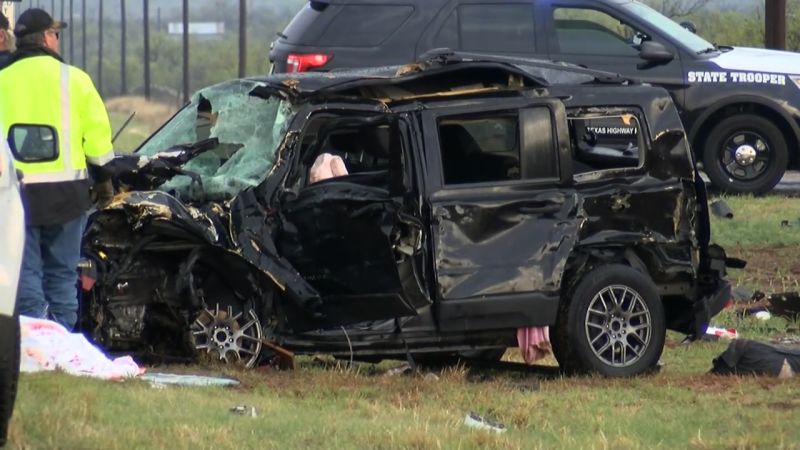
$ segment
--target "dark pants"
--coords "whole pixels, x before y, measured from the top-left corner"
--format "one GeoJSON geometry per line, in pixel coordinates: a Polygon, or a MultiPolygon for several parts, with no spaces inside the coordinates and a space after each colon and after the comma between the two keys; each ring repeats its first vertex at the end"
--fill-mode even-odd
{"type": "Polygon", "coordinates": [[[77,321],[78,304],[77,289],[77,268],[80,257],[80,248],[82,235],[86,221],[86,213],[77,218],[63,224],[48,226],[27,226],[24,254],[18,293],[17,309],[21,315],[37,318],[49,318],[72,330],[77,321]]]}

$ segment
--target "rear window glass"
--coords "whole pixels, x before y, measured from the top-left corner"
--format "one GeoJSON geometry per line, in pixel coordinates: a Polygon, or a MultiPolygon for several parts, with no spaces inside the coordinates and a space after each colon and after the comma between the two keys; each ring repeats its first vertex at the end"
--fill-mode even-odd
{"type": "Polygon", "coordinates": [[[377,46],[394,33],[410,16],[414,10],[413,6],[405,5],[366,5],[361,4],[343,6],[319,39],[319,43],[326,46],[359,47],[377,46]]]}
{"type": "Polygon", "coordinates": [[[531,4],[473,4],[460,6],[457,11],[458,17],[460,40],[460,49],[464,51],[508,53],[533,53],[535,42],[533,8],[531,4]]]}
{"type": "Polygon", "coordinates": [[[294,17],[287,26],[283,33],[286,42],[292,44],[302,44],[308,41],[310,32],[315,22],[323,13],[324,8],[314,8],[312,2],[304,6],[294,17]]]}
{"type": "Polygon", "coordinates": [[[447,118],[439,122],[439,135],[444,181],[447,185],[517,180],[521,179],[519,135],[519,120],[516,114],[509,113],[501,115],[457,117],[447,118]]]}

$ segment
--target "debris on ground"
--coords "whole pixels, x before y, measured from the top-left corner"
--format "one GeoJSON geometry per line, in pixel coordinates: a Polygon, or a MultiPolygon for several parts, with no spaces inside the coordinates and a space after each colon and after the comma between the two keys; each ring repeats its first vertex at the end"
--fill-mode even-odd
{"type": "Polygon", "coordinates": [[[418,367],[420,366],[414,367],[408,362],[405,362],[397,366],[390,368],[383,372],[384,376],[388,376],[407,375],[416,374],[423,377],[427,381],[437,381],[441,378],[436,373],[428,371],[424,372],[418,367]]]}
{"type": "Polygon", "coordinates": [[[736,305],[735,310],[743,314],[752,315],[761,320],[766,320],[774,316],[784,317],[793,320],[800,316],[800,293],[796,292],[774,293],[768,295],[762,292],[756,291],[751,293],[748,289],[741,287],[737,287],[733,292],[733,299],[736,305]]]}
{"type": "Polygon", "coordinates": [[[244,416],[257,417],[257,414],[255,406],[241,405],[237,405],[230,408],[229,411],[235,414],[244,416]]]}
{"type": "Polygon", "coordinates": [[[796,292],[788,292],[786,293],[777,293],[769,295],[768,298],[770,305],[770,310],[772,314],[793,319],[800,316],[800,293],[796,292]]]}
{"type": "Polygon", "coordinates": [[[757,311],[752,314],[752,316],[759,320],[763,321],[767,321],[768,320],[772,317],[770,312],[766,310],[760,310],[762,311],[757,311]]]}
{"type": "Polygon", "coordinates": [[[265,339],[262,339],[261,342],[264,346],[271,350],[274,354],[270,361],[270,365],[278,368],[282,370],[294,370],[295,366],[294,353],[276,344],[265,339]]]}
{"type": "Polygon", "coordinates": [[[63,326],[53,321],[20,316],[21,355],[20,372],[35,372],[61,370],[69,374],[103,379],[118,380],[139,375],[145,371],[129,356],[112,359],[92,344],[81,333],[71,333],[63,326]]]}
{"type": "Polygon", "coordinates": [[[185,374],[155,373],[147,373],[138,378],[144,381],[147,381],[154,385],[205,386],[236,386],[240,384],[237,380],[229,378],[221,377],[206,376],[185,374]]]}
{"type": "Polygon", "coordinates": [[[498,433],[504,433],[506,429],[505,425],[493,420],[482,416],[474,412],[470,412],[465,416],[464,425],[469,427],[491,431],[498,433]]]}
{"type": "Polygon", "coordinates": [[[785,336],[780,336],[772,338],[771,341],[772,343],[780,345],[793,345],[800,346],[800,336],[794,335],[789,335],[785,336]]]}
{"type": "Polygon", "coordinates": [[[716,216],[720,218],[729,219],[733,219],[734,215],[733,211],[725,201],[721,200],[717,200],[710,204],[710,208],[712,213],[716,216]]]}
{"type": "Polygon", "coordinates": [[[800,371],[800,345],[776,345],[748,340],[737,340],[732,342],[722,354],[713,360],[713,366],[711,373],[722,375],[766,375],[783,379],[792,377],[800,371]]]}
{"type": "Polygon", "coordinates": [[[412,373],[413,369],[410,364],[406,362],[398,366],[391,368],[387,369],[384,373],[384,375],[389,376],[404,375],[412,373]]]}
{"type": "Polygon", "coordinates": [[[750,303],[754,301],[755,293],[751,290],[743,286],[736,286],[732,291],[732,299],[736,304],[745,303],[750,303]]]}
{"type": "Polygon", "coordinates": [[[738,339],[738,331],[734,328],[726,328],[710,325],[709,325],[703,338],[703,339],[707,340],[711,340],[728,339],[733,340],[738,339]]]}

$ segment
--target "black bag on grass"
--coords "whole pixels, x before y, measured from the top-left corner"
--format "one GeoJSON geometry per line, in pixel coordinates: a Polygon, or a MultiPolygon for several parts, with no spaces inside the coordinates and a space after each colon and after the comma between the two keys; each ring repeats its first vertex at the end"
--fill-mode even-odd
{"type": "Polygon", "coordinates": [[[734,340],[722,354],[713,360],[713,366],[711,373],[723,375],[738,374],[768,375],[783,378],[788,378],[800,372],[800,346],[775,345],[747,340],[734,340]]]}

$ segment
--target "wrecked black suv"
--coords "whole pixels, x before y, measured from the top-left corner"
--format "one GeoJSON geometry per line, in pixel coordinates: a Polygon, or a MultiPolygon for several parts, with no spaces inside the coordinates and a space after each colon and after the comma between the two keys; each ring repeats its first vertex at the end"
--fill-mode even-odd
{"type": "Polygon", "coordinates": [[[367,359],[466,355],[497,359],[526,330],[548,326],[555,356],[564,370],[622,376],[642,373],[658,363],[668,328],[696,336],[729,299],[724,250],[709,243],[709,219],[704,187],[698,178],[677,112],[664,89],[632,84],[575,66],[534,61],[478,60],[451,55],[407,66],[343,72],[280,75],[226,82],[203,90],[135,153],[116,162],[120,192],[111,204],[92,215],[84,240],[82,327],[95,341],[112,350],[190,357],[205,354],[250,365],[269,360],[276,350],[367,359]]]}

